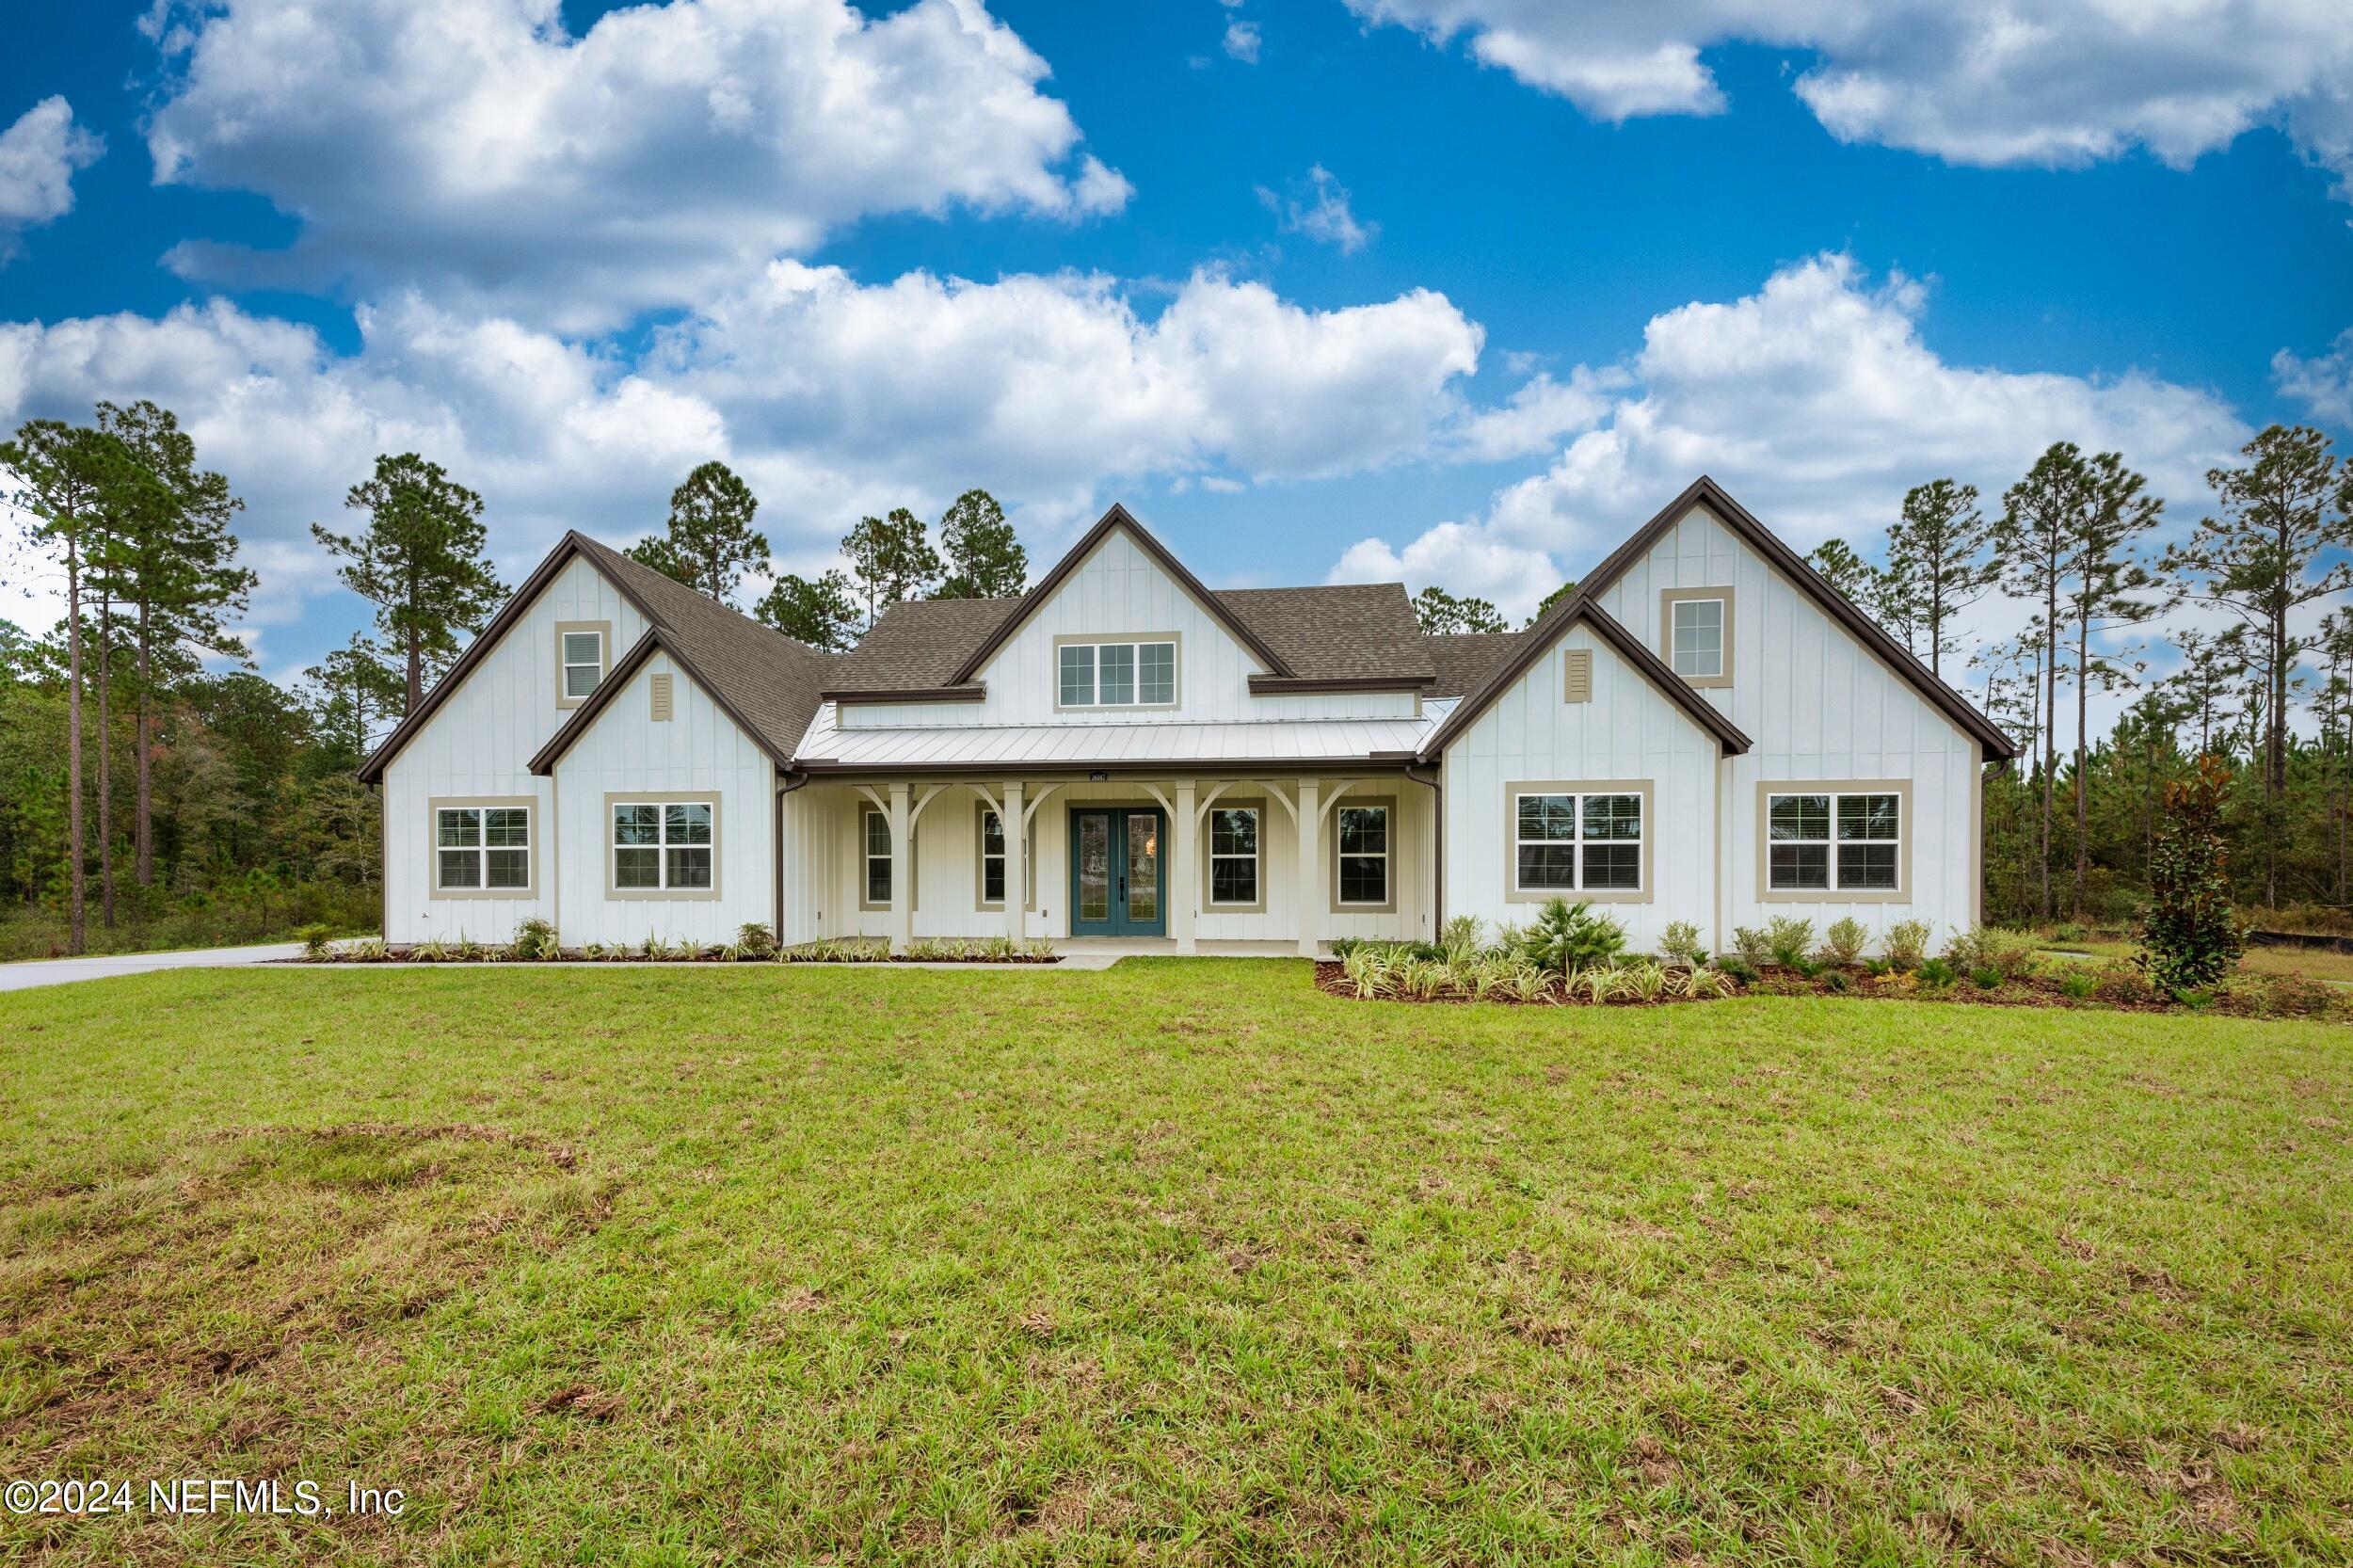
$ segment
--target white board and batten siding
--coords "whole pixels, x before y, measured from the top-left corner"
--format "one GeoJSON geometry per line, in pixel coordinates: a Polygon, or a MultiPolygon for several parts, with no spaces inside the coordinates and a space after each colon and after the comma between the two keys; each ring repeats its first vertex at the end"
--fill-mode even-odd
{"type": "Polygon", "coordinates": [[[1668,590],[1731,586],[1733,684],[1703,693],[1752,738],[1752,749],[1726,763],[1719,827],[1722,844],[1722,941],[1734,925],[1757,926],[1779,914],[1812,919],[1818,928],[1850,915],[1877,936],[1897,920],[1927,919],[1941,937],[1977,920],[1981,827],[1981,745],[1704,506],[1695,506],[1599,596],[1603,607],[1664,659],[1661,594],[1668,590]],[[1906,883],[1897,899],[1791,901],[1761,897],[1759,782],[1849,780],[1909,782],[1906,883]]]}
{"type": "Polygon", "coordinates": [[[530,774],[528,762],[569,714],[560,704],[559,622],[610,623],[606,667],[643,634],[647,624],[632,603],[584,560],[574,557],[387,766],[383,783],[387,940],[404,943],[434,938],[503,942],[526,917],[555,919],[554,888],[559,879],[551,820],[553,783],[530,774]],[[533,888],[514,897],[444,897],[436,890],[434,800],[527,799],[532,803],[533,888]]]}
{"type": "Polygon", "coordinates": [[[1411,719],[1417,713],[1417,696],[1412,692],[1250,695],[1248,677],[1268,672],[1262,663],[1123,530],[1112,530],[977,673],[987,691],[983,702],[844,705],[838,721],[842,729],[1030,725],[1087,725],[1110,722],[1262,722],[1346,718],[1411,719]],[[1107,640],[1164,638],[1173,633],[1178,643],[1176,702],[1172,708],[1097,710],[1058,708],[1058,639],[1100,637],[1107,640]]]}
{"type": "Polygon", "coordinates": [[[1667,922],[1685,920],[1708,933],[1714,921],[1719,746],[1714,737],[1583,625],[1575,626],[1447,746],[1443,760],[1444,808],[1448,824],[1444,911],[1448,919],[1468,914],[1492,925],[1529,923],[1543,899],[1513,900],[1511,786],[1530,783],[1648,783],[1650,797],[1643,825],[1646,880],[1640,898],[1596,902],[1596,908],[1625,926],[1636,950],[1654,951],[1667,922]],[[1578,650],[1591,657],[1591,699],[1564,700],[1565,652],[1578,650]]]}
{"type": "Polygon", "coordinates": [[[705,945],[731,940],[742,924],[775,922],[775,761],[666,652],[657,651],[642,664],[555,766],[557,840],[563,869],[556,920],[564,943],[642,943],[649,934],[705,945]],[[712,893],[616,893],[611,871],[610,794],[715,800],[715,888],[712,893]],[[668,679],[672,717],[653,719],[653,681],[668,679]]]}

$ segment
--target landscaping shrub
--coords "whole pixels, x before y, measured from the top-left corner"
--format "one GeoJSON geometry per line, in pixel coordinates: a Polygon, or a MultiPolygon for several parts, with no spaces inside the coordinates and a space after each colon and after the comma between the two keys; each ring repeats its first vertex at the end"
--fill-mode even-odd
{"type": "Polygon", "coordinates": [[[1449,963],[1462,964],[1476,956],[1481,951],[1480,936],[1482,922],[1475,916],[1460,915],[1447,920],[1441,933],[1438,945],[1442,954],[1449,963]]]}
{"type": "Polygon", "coordinates": [[[1925,920],[1912,920],[1890,924],[1882,938],[1883,953],[1889,964],[1899,972],[1907,972],[1920,968],[1928,955],[1928,947],[1932,936],[1932,927],[1925,920]]]}
{"type": "Polygon", "coordinates": [[[1827,970],[1824,976],[1828,988],[1836,993],[1846,993],[1851,989],[1851,982],[1848,973],[1844,969],[1833,968],[1827,970]]]}
{"type": "Polygon", "coordinates": [[[519,921],[509,945],[507,957],[526,961],[555,958],[559,952],[558,936],[554,925],[544,918],[533,917],[519,921]]]}
{"type": "Polygon", "coordinates": [[[2033,972],[2037,965],[2038,939],[2031,933],[1995,926],[1980,926],[1972,931],[1957,935],[1945,955],[1958,968],[1968,971],[1991,968],[2006,979],[2020,979],[2033,972]]]}
{"type": "Polygon", "coordinates": [[[1760,970],[1743,955],[1736,953],[1719,960],[1718,968],[1721,973],[1744,985],[1753,985],[1760,980],[1760,970]]]}
{"type": "Polygon", "coordinates": [[[1944,958],[1929,958],[1922,961],[1916,972],[1923,986],[1939,989],[1948,986],[1958,978],[1958,972],[1952,963],[1944,958]]]}
{"type": "Polygon", "coordinates": [[[2063,994],[2075,1000],[2088,1000],[2093,999],[2098,989],[2097,978],[2089,973],[2067,973],[2059,978],[2059,985],[2063,994]]]}
{"type": "Polygon", "coordinates": [[[1991,991],[1998,989],[2004,983],[2006,976],[2001,968],[1988,965],[1974,968],[1970,973],[1971,981],[1981,989],[1991,991]]]}
{"type": "Polygon", "coordinates": [[[745,922],[740,926],[733,945],[741,956],[761,958],[772,956],[777,944],[774,931],[765,922],[745,922]]]}
{"type": "Polygon", "coordinates": [[[1869,933],[1862,923],[1849,916],[1833,922],[1828,929],[1818,956],[1832,964],[1844,967],[1854,963],[1869,941],[1869,933]]]}
{"type": "Polygon", "coordinates": [[[1751,972],[1752,982],[1755,971],[1773,960],[1771,944],[1768,936],[1752,928],[1735,926],[1733,934],[1733,946],[1737,958],[1751,972]]]}
{"type": "Polygon", "coordinates": [[[1660,952],[1669,961],[1695,968],[1705,966],[1708,955],[1701,941],[1696,924],[1679,920],[1666,924],[1660,941],[1660,952]]]}
{"type": "Polygon", "coordinates": [[[1801,967],[1815,944],[1814,922],[1809,919],[1784,915],[1769,920],[1765,936],[1767,951],[1773,962],[1793,968],[1801,967]]]}
{"type": "Polygon", "coordinates": [[[1573,905],[1559,897],[1545,903],[1536,920],[1521,936],[1519,956],[1538,967],[1566,975],[1580,970],[1614,964],[1625,949],[1625,930],[1615,921],[1596,913],[1589,903],[1581,901],[1573,905]]]}
{"type": "Polygon", "coordinates": [[[296,937],[302,945],[306,958],[318,959],[328,955],[332,928],[324,923],[313,922],[303,926],[296,931],[296,937]]]}
{"type": "Polygon", "coordinates": [[[2186,779],[2165,785],[2158,838],[2150,863],[2152,904],[2137,961],[2160,989],[2174,996],[2215,985],[2241,956],[2245,936],[2229,900],[2226,850],[2220,833],[2222,810],[2231,777],[2229,767],[2210,754],[2199,758],[2186,779]]]}

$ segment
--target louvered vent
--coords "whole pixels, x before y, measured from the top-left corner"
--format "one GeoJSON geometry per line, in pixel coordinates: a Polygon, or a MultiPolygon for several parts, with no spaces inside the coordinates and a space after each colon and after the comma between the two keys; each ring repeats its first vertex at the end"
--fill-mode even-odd
{"type": "Polygon", "coordinates": [[[658,672],[649,678],[650,700],[650,718],[652,722],[669,722],[673,715],[673,675],[658,672]]]}
{"type": "Polygon", "coordinates": [[[1592,701],[1592,653],[1590,649],[1570,649],[1565,651],[1563,680],[1564,702],[1583,703],[1592,701]]]}

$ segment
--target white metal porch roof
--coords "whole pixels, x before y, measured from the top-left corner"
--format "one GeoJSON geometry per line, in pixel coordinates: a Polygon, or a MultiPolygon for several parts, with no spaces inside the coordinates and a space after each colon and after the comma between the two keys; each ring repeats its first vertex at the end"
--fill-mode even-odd
{"type": "Polygon", "coordinates": [[[1150,721],[1045,725],[840,728],[834,703],[822,705],[795,753],[794,762],[844,769],[1067,766],[1165,761],[1175,765],[1225,766],[1267,761],[1365,762],[1377,753],[1412,753],[1441,715],[1428,712],[1419,718],[1174,723],[1150,721]]]}

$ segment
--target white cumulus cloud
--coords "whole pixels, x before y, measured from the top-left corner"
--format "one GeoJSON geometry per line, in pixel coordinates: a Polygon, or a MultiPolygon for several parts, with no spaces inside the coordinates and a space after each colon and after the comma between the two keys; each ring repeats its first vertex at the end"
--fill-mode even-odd
{"type": "Polygon", "coordinates": [[[1378,225],[1360,221],[1353,212],[1350,194],[1327,169],[1319,165],[1310,168],[1307,179],[1284,197],[1264,186],[1256,187],[1260,202],[1276,216],[1282,232],[1302,233],[1314,240],[1337,247],[1343,254],[1353,254],[1371,242],[1378,232],[1378,225]]]}
{"type": "Polygon", "coordinates": [[[17,250],[21,231],[56,219],[72,209],[72,175],[101,155],[103,140],[75,122],[68,99],[55,94],[39,102],[0,135],[0,263],[8,260],[17,250]]]}
{"type": "MultiPolygon", "coordinates": [[[[1730,302],[1692,302],[1651,318],[1641,348],[1616,365],[1577,373],[1603,407],[1558,449],[1547,468],[1497,492],[1484,516],[1445,522],[1401,547],[1376,537],[1351,548],[1337,571],[1342,577],[1394,575],[1490,593],[1512,614],[1529,611],[1559,572],[1520,571],[1529,552],[1570,572],[1583,569],[1702,472],[1711,473],[1801,552],[1835,535],[1871,554],[1910,486],[1943,475],[1977,485],[1991,506],[2049,442],[2067,439],[2091,450],[2117,449],[2190,516],[2205,496],[2204,471],[2233,459],[2249,432],[2231,408],[2210,393],[2134,373],[2106,378],[1953,365],[1920,341],[1927,289],[1900,275],[1874,284],[1847,256],[1822,255],[1777,270],[1757,293],[1730,302]]],[[[1588,407],[1574,397],[1556,424],[1588,407]]],[[[1549,389],[1529,400],[1541,408],[1558,394],[1549,389]]]]}
{"type": "Polygon", "coordinates": [[[166,0],[150,25],[173,70],[147,128],[158,181],[259,192],[302,221],[291,250],[271,252],[185,242],[170,257],[186,275],[241,282],[349,283],[364,296],[417,285],[450,305],[581,330],[610,326],[646,309],[691,305],[867,215],[950,209],[1073,218],[1119,209],[1131,193],[1125,179],[1080,148],[1080,133],[1064,104],[1040,90],[1048,65],[976,0],[923,0],[872,19],[840,0],[684,0],[610,11],[576,39],[564,29],[558,0],[238,0],[199,6],[166,0]]]}
{"type": "Polygon", "coordinates": [[[2353,427],[2353,328],[2338,334],[2328,352],[2306,360],[2282,347],[2274,356],[2271,365],[2275,386],[2284,395],[2300,403],[2312,418],[2345,427],[2353,427]]]}
{"type": "Polygon", "coordinates": [[[1710,46],[1743,41],[1809,54],[1793,88],[1825,127],[1843,140],[1903,147],[1965,165],[2077,165],[2142,149],[2180,166],[2261,124],[2279,124],[2353,195],[2353,17],[2335,0],[1660,0],[1642,6],[1554,4],[1554,0],[1346,0],[1367,21],[1405,25],[1440,43],[1463,36],[1472,56],[1601,119],[1721,112],[1726,98],[1701,54],[1710,46]]]}

